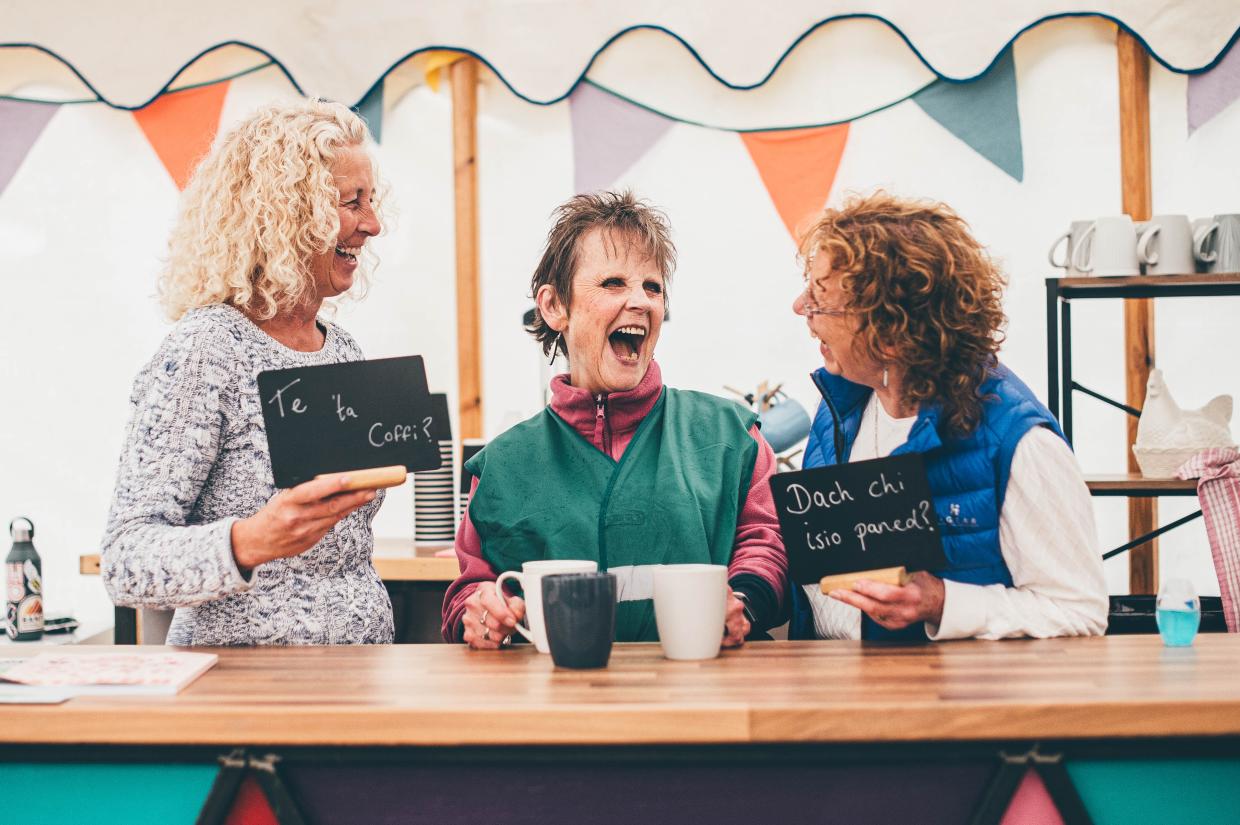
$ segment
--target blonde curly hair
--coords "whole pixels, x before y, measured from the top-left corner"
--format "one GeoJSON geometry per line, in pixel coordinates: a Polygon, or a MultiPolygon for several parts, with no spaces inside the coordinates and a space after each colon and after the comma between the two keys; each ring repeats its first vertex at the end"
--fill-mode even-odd
{"type": "MultiPolygon", "coordinates": [[[[265,106],[224,136],[198,166],[184,192],[179,217],[170,237],[168,264],[159,277],[158,296],[165,312],[174,322],[193,308],[219,303],[232,305],[259,321],[293,310],[314,298],[310,261],[334,248],[339,230],[338,191],[332,172],[333,161],[342,147],[365,146],[369,133],[363,120],[345,106],[315,98],[265,106]]],[[[365,292],[367,265],[358,270],[359,293],[365,292]]]]}

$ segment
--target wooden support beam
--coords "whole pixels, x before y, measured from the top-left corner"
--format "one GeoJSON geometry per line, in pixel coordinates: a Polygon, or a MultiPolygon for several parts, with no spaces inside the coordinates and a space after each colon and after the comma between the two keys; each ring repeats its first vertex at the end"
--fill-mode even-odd
{"type": "MultiPolygon", "coordinates": [[[[1135,221],[1148,220],[1152,214],[1149,101],[1149,56],[1143,44],[1129,32],[1121,28],[1117,35],[1120,123],[1122,208],[1135,221]]],[[[1146,386],[1155,355],[1154,303],[1149,299],[1126,299],[1124,303],[1126,403],[1138,409],[1144,404],[1146,386]]],[[[1158,549],[1156,539],[1132,550],[1129,554],[1130,593],[1151,594],[1158,590],[1158,549]]],[[[1157,500],[1153,498],[1129,498],[1129,538],[1135,538],[1154,530],[1157,517],[1157,500]]],[[[1130,472],[1140,472],[1130,448],[1136,437],[1137,421],[1130,417],[1127,423],[1127,463],[1130,472]]]]}
{"type": "Polygon", "coordinates": [[[479,267],[479,216],[477,170],[477,115],[478,61],[470,56],[450,65],[453,136],[456,258],[459,426],[461,438],[483,438],[482,397],[480,276],[479,267]]]}

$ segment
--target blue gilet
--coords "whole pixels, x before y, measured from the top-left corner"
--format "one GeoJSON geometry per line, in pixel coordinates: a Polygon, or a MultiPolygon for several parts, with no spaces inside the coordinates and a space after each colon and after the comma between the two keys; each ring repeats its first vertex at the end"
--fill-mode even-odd
{"type": "MultiPolygon", "coordinates": [[[[938,405],[923,404],[906,442],[891,454],[922,453],[948,566],[931,572],[944,579],[973,584],[1013,584],[999,545],[999,520],[1016,445],[1031,428],[1044,425],[1063,438],[1058,422],[1027,386],[1007,368],[998,366],[980,388],[984,399],[982,421],[970,436],[952,437],[940,426],[938,405]]],[[[803,469],[838,463],[830,398],[839,414],[842,433],[842,461],[847,462],[872,390],[819,368],[812,377],[824,399],[818,408],[805,451],[803,469]]],[[[816,637],[811,604],[801,585],[791,584],[792,616],[788,638],[811,639],[816,637]]],[[[863,614],[862,638],[880,640],[926,640],[923,622],[898,631],[887,630],[863,614]]]]}

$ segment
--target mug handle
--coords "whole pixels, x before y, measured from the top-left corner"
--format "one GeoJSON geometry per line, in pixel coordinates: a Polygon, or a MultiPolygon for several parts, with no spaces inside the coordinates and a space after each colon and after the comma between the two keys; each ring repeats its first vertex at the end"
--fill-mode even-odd
{"type": "Polygon", "coordinates": [[[1060,235],[1053,243],[1048,252],[1048,261],[1052,267],[1057,268],[1067,269],[1071,264],[1066,253],[1062,262],[1056,261],[1055,254],[1060,245],[1070,238],[1071,234],[1070,230],[1060,235]]]}
{"type": "MultiPolygon", "coordinates": [[[[524,589],[525,584],[521,573],[516,571],[505,571],[496,579],[495,584],[497,594],[502,601],[507,605],[507,600],[504,594],[503,587],[503,582],[507,579],[514,579],[521,583],[524,589]]],[[[534,644],[535,640],[529,628],[518,622],[514,627],[528,641],[534,644]]]]}
{"type": "Polygon", "coordinates": [[[1160,225],[1151,225],[1141,234],[1137,249],[1138,258],[1141,263],[1153,266],[1157,265],[1159,257],[1156,251],[1151,254],[1149,250],[1149,246],[1155,236],[1159,234],[1161,227],[1160,225]]]}
{"type": "Polygon", "coordinates": [[[1194,255],[1199,262],[1206,263],[1213,263],[1217,258],[1217,251],[1205,251],[1206,241],[1220,228],[1220,224],[1214,220],[1210,225],[1199,232],[1194,239],[1194,255]]]}
{"type": "Polygon", "coordinates": [[[1085,273],[1092,272],[1093,268],[1092,255],[1092,245],[1085,242],[1092,238],[1097,225],[1096,221],[1090,225],[1082,235],[1074,252],[1072,258],[1072,262],[1073,268],[1080,272],[1085,273]],[[1085,259],[1083,254],[1087,248],[1091,251],[1088,260],[1085,259]]]}

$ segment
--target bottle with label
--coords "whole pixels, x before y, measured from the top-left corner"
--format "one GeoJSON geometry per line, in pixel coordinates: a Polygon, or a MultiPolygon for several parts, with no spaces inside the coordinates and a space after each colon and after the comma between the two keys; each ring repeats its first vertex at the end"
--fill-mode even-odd
{"type": "Polygon", "coordinates": [[[10,532],[14,543],[5,563],[8,636],[15,641],[31,641],[41,639],[44,628],[44,621],[42,597],[41,560],[32,542],[34,530],[33,524],[28,518],[19,517],[10,523],[10,532]]]}

